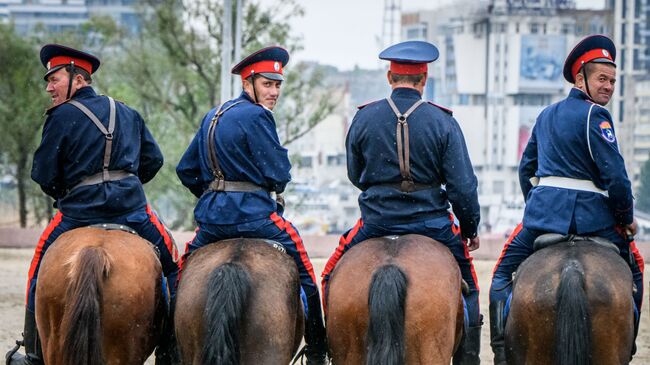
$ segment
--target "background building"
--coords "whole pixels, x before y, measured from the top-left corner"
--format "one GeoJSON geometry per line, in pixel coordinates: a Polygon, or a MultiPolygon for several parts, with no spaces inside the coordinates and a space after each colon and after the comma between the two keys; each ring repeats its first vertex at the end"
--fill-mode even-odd
{"type": "Polygon", "coordinates": [[[136,0],[0,0],[0,22],[13,22],[16,30],[19,34],[27,35],[38,27],[43,27],[43,30],[49,33],[54,33],[77,29],[84,23],[94,16],[111,16],[119,26],[123,27],[134,33],[139,32],[141,25],[135,8],[136,0]]]}

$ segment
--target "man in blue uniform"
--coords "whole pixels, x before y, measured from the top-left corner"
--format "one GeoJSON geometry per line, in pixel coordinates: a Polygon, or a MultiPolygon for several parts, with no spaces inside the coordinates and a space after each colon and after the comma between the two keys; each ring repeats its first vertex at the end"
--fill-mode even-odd
{"type": "Polygon", "coordinates": [[[533,253],[533,241],[544,232],[604,237],[619,246],[621,256],[630,264],[637,291],[634,297],[636,307],[640,309],[643,292],[642,269],[643,261],[635,246],[626,240],[635,234],[638,227],[633,217],[633,198],[623,159],[619,152],[610,113],[603,107],[611,100],[616,79],[615,46],[609,38],[599,35],[584,38],[566,58],[563,74],[566,80],[574,85],[567,98],[544,109],[538,117],[519,167],[520,184],[526,201],[523,223],[517,227],[507,242],[495,268],[490,293],[491,344],[495,355],[495,364],[505,364],[503,307],[511,291],[510,283],[513,273],[524,260],[533,253]],[[629,259],[632,250],[633,261],[629,259]]]}
{"type": "MultiPolygon", "coordinates": [[[[102,223],[127,225],[158,248],[164,273],[170,283],[174,283],[178,272],[177,248],[160,220],[147,203],[142,185],[154,177],[163,164],[163,157],[157,144],[138,113],[127,106],[108,97],[97,95],[91,86],[91,75],[99,68],[100,60],[90,54],[60,45],[50,44],[41,49],[40,58],[47,71],[44,77],[52,100],[52,107],[46,112],[47,118],[44,124],[41,143],[34,155],[32,179],[39,184],[44,192],[55,199],[55,206],[58,210],[39,240],[29,271],[24,337],[26,357],[16,353],[17,347],[7,354],[7,362],[13,364],[42,364],[42,357],[34,315],[35,293],[39,267],[48,248],[62,233],[75,228],[102,223]]],[[[160,345],[156,355],[162,359],[167,352],[160,345]]]]}
{"type": "Polygon", "coordinates": [[[221,107],[210,110],[203,119],[198,132],[177,166],[177,174],[182,182],[199,200],[194,212],[198,227],[195,237],[187,244],[181,265],[193,251],[207,244],[230,238],[242,237],[251,238],[265,238],[281,243],[296,262],[299,271],[302,287],[307,297],[308,315],[305,333],[307,364],[324,364],[327,348],[319,295],[312,266],[298,231],[291,223],[282,217],[283,207],[272,195],[282,193],[290,179],[290,162],[285,148],[280,144],[272,110],[277,103],[283,78],[283,68],[289,60],[289,53],[281,47],[267,47],[252,54],[233,67],[232,73],[241,75],[243,92],[235,99],[225,102],[221,107]]]}
{"type": "Polygon", "coordinates": [[[480,243],[477,235],[480,213],[477,195],[477,184],[462,132],[450,110],[422,100],[422,93],[426,82],[428,63],[438,59],[438,49],[428,42],[410,41],[393,45],[382,52],[378,58],[391,61],[387,77],[393,91],[390,97],[360,107],[351,124],[346,141],[348,176],[351,182],[363,192],[359,198],[361,218],[354,228],[343,234],[338,247],[328,262],[323,273],[324,292],[331,273],[341,256],[354,245],[372,237],[409,233],[425,235],[446,245],[457,260],[464,280],[469,284],[470,292],[465,298],[468,307],[469,329],[460,348],[454,356],[454,364],[479,364],[480,331],[482,322],[478,304],[479,290],[469,251],[477,249],[480,243]],[[450,203],[460,223],[460,231],[448,210],[450,203]]]}

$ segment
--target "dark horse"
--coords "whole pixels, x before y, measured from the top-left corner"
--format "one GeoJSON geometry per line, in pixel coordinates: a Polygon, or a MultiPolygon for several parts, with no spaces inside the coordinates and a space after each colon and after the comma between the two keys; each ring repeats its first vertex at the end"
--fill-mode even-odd
{"type": "Polygon", "coordinates": [[[41,264],[36,292],[36,319],[41,340],[45,363],[49,365],[66,365],[143,364],[153,351],[159,339],[166,308],[163,296],[161,266],[152,245],[136,235],[122,231],[87,227],[71,230],[61,235],[48,250],[41,264]]]}
{"type": "Polygon", "coordinates": [[[508,364],[546,365],[629,364],[634,334],[633,280],[629,267],[616,251],[611,243],[602,244],[579,240],[556,244],[538,251],[521,264],[516,275],[510,309],[505,331],[506,355],[508,364]]]}
{"type": "Polygon", "coordinates": [[[395,236],[370,239],[358,244],[346,253],[336,267],[328,284],[327,297],[327,335],[334,364],[368,364],[377,365],[400,364],[449,364],[453,354],[461,340],[464,316],[461,288],[462,279],[457,263],[448,248],[430,238],[418,235],[407,235],[399,237],[395,236]]]}
{"type": "Polygon", "coordinates": [[[304,315],[301,302],[299,277],[296,265],[280,244],[258,239],[240,239],[226,240],[207,245],[193,253],[184,265],[177,293],[175,324],[179,347],[184,364],[218,364],[222,365],[241,364],[289,364],[301,341],[304,327],[304,315]]]}

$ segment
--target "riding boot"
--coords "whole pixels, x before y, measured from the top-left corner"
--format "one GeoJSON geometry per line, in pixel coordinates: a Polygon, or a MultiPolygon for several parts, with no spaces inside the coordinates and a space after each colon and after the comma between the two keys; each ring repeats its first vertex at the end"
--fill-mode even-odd
{"type": "Polygon", "coordinates": [[[168,314],[164,321],[160,340],[155,352],[155,365],[176,365],[181,363],[176,340],[174,323],[175,301],[175,297],[172,297],[170,301],[168,314]]]}
{"type": "Polygon", "coordinates": [[[636,341],[639,329],[640,316],[640,312],[639,315],[635,315],[634,322],[634,335],[633,339],[632,348],[630,359],[630,361],[632,360],[637,351],[636,341]]]}
{"type": "Polygon", "coordinates": [[[17,345],[6,354],[6,365],[44,365],[41,346],[34,313],[26,309],[23,337],[23,341],[16,341],[17,345]],[[24,344],[26,355],[23,355],[17,352],[20,346],[24,344]]]}
{"type": "Polygon", "coordinates": [[[482,326],[480,323],[478,326],[468,327],[467,333],[464,333],[460,345],[454,355],[452,365],[476,365],[480,364],[480,348],[481,330],[482,326]]]}
{"type": "Polygon", "coordinates": [[[505,322],[503,316],[503,310],[505,306],[505,301],[494,301],[489,304],[490,318],[491,345],[494,355],[494,365],[506,365],[505,346],[505,339],[504,335],[505,329],[505,322]]]}
{"type": "Polygon", "coordinates": [[[305,334],[307,365],[325,365],[327,356],[327,345],[326,334],[322,316],[319,292],[316,290],[307,295],[307,300],[308,314],[305,329],[305,334]]]}

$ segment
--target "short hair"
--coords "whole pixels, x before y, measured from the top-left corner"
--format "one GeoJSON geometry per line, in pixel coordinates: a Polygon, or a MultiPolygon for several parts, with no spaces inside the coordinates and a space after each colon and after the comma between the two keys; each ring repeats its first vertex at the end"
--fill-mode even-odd
{"type": "Polygon", "coordinates": [[[74,67],[75,74],[77,74],[81,75],[88,84],[92,84],[92,79],[90,74],[85,70],[79,67],[75,66],[67,65],[66,67],[65,65],[65,69],[70,75],[73,67],[74,67]]]}
{"type": "Polygon", "coordinates": [[[392,83],[410,83],[414,85],[416,85],[420,83],[423,79],[425,74],[424,73],[416,74],[401,74],[391,73],[391,79],[392,83]]]}
{"type": "Polygon", "coordinates": [[[594,70],[596,64],[601,64],[610,65],[615,68],[617,67],[613,64],[605,62],[589,62],[585,64],[584,64],[580,70],[580,72],[582,72],[582,68],[584,68],[584,70],[587,74],[589,77],[594,70]]]}

